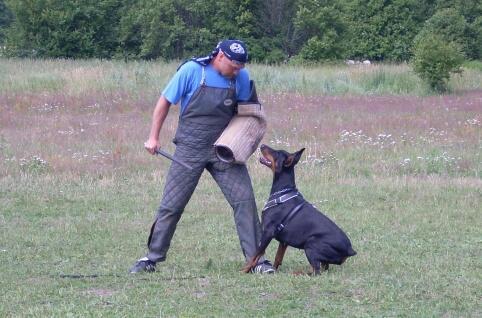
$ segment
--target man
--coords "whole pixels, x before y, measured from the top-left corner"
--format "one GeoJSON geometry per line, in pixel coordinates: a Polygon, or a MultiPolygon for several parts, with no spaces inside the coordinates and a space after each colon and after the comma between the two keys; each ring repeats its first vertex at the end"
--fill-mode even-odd
{"type": "MultiPolygon", "coordinates": [[[[246,101],[250,95],[250,75],[244,68],[248,58],[246,46],[241,40],[226,40],[219,42],[215,50],[207,57],[189,60],[182,65],[163,91],[154,111],[150,134],[144,148],[154,155],[155,149],[160,147],[159,134],[170,107],[181,101],[181,107],[178,128],[173,142],[177,145],[174,156],[184,161],[193,167],[192,171],[175,162],[170,165],[160,206],[149,236],[148,245],[149,250],[146,257],[140,259],[137,264],[130,269],[132,273],[155,270],[156,263],[164,261],[178,222],[197,185],[203,171],[207,170],[221,189],[225,197],[233,209],[236,228],[246,262],[254,255],[260,239],[261,228],[250,177],[247,168],[244,164],[226,163],[217,158],[213,145],[224,130],[235,113],[237,101],[246,101]]],[[[251,271],[258,273],[272,273],[276,270],[264,257],[251,271]]]]}

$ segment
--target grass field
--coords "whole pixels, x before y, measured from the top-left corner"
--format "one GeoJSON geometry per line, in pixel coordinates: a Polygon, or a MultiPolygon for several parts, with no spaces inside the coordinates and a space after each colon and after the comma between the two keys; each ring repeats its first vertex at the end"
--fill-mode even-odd
{"type": "MultiPolygon", "coordinates": [[[[0,60],[0,317],[419,317],[482,317],[482,256],[482,75],[480,71],[466,69],[463,76],[450,79],[451,94],[434,96],[406,65],[339,66],[303,68],[248,65],[269,119],[268,131],[262,143],[292,151],[308,148],[296,169],[298,186],[303,195],[345,230],[358,254],[341,266],[333,266],[319,277],[295,276],[291,272],[310,268],[302,250],[289,249],[277,274],[268,276],[239,274],[244,264],[230,208],[212,179],[204,175],[180,222],[167,259],[154,274],[133,275],[127,271],[145,252],[148,232],[158,206],[169,161],[161,156],[151,156],[142,148],[149,132],[152,111],[159,93],[175,71],[176,63],[85,61],[0,60]]],[[[270,171],[258,163],[259,151],[247,161],[259,207],[267,200],[271,183],[270,171]]],[[[162,132],[161,143],[170,154],[179,110],[173,107],[162,132]]],[[[273,260],[277,245],[273,242],[266,254],[273,260]]]]}

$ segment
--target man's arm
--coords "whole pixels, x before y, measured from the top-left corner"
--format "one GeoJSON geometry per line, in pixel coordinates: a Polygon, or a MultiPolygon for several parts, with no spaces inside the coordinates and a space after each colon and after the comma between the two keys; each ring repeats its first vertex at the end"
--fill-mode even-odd
{"type": "Polygon", "coordinates": [[[171,104],[164,96],[161,96],[158,101],[153,114],[151,128],[148,140],[145,142],[144,146],[147,151],[154,155],[158,153],[155,152],[155,148],[160,148],[160,144],[159,139],[160,131],[169,111],[171,104]]]}

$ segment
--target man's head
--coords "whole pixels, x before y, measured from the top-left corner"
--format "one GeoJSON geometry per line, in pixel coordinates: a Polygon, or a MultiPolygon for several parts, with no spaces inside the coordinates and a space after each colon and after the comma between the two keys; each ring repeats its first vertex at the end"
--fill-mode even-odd
{"type": "Polygon", "coordinates": [[[238,40],[224,40],[219,42],[216,48],[217,54],[213,62],[213,67],[222,75],[228,78],[231,78],[237,75],[241,69],[245,67],[245,64],[248,58],[247,50],[245,45],[242,41],[238,40]]]}
{"type": "Polygon", "coordinates": [[[218,45],[219,48],[229,60],[236,64],[245,64],[248,59],[248,54],[247,49],[245,45],[242,41],[238,40],[222,40],[218,45]]]}

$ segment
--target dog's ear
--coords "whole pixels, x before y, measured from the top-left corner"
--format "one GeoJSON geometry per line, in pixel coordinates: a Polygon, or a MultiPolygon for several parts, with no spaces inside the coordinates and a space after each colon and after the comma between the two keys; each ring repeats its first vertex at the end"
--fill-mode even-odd
{"type": "Polygon", "coordinates": [[[292,166],[296,165],[299,161],[303,152],[304,152],[305,148],[302,148],[302,149],[292,154],[285,160],[284,165],[286,167],[292,166]]]}

